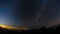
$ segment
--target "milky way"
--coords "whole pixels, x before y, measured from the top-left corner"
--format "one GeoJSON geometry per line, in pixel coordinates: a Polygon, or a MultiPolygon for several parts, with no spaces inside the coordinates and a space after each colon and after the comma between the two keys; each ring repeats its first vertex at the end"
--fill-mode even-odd
{"type": "Polygon", "coordinates": [[[59,3],[60,0],[17,0],[13,1],[15,0],[7,1],[9,0],[4,1],[4,0],[0,2],[0,6],[1,4],[0,9],[0,23],[14,26],[22,27],[35,28],[39,28],[43,26],[47,26],[48,27],[56,25],[60,23],[59,19],[60,21],[60,1],[59,3]]]}

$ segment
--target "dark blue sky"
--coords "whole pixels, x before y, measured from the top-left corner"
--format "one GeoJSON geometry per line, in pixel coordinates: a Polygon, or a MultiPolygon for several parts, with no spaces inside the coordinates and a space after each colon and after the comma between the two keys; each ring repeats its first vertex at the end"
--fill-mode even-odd
{"type": "Polygon", "coordinates": [[[13,10],[14,7],[14,3],[12,1],[4,0],[0,0],[0,24],[5,24],[10,25],[14,23],[12,23],[14,18],[13,17],[14,8],[13,10]]]}
{"type": "Polygon", "coordinates": [[[3,22],[3,24],[11,25],[15,26],[19,26],[22,27],[22,26],[26,27],[37,28],[41,27],[41,25],[46,25],[51,26],[57,24],[59,24],[60,22],[60,0],[0,0],[0,23],[2,23],[3,22]],[[4,23],[3,21],[5,20],[5,21],[4,23]],[[1,20],[2,20],[2,21],[1,21],[1,20]]]}

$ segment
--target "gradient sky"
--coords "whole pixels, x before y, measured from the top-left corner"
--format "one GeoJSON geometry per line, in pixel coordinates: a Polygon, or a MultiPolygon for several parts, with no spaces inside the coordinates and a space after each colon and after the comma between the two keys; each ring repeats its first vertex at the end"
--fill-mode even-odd
{"type": "Polygon", "coordinates": [[[44,25],[49,26],[47,27],[53,26],[60,23],[60,0],[8,0],[10,1],[7,0],[3,1],[5,0],[0,0],[0,23],[2,23],[3,21],[3,24],[11,25],[16,26],[22,27],[35,28],[39,28],[44,25]],[[4,22],[4,21],[5,21],[6,22],[4,22]]]}

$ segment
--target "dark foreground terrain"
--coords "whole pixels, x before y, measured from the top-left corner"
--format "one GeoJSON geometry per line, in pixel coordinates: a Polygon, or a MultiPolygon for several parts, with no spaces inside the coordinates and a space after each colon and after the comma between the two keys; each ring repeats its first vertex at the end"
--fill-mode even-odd
{"type": "Polygon", "coordinates": [[[0,33],[20,33],[27,32],[25,33],[30,32],[38,33],[37,32],[42,33],[46,32],[44,33],[53,32],[60,32],[60,26],[59,26],[55,28],[50,27],[52,28],[48,28],[42,27],[41,29],[35,30],[31,29],[33,30],[29,30],[21,31],[13,30],[5,29],[0,27],[0,33]]]}

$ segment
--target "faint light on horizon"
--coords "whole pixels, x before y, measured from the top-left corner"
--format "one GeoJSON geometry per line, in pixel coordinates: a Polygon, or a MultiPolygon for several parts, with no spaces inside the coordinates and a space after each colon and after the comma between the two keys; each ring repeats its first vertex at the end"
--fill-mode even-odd
{"type": "Polygon", "coordinates": [[[21,30],[29,30],[29,28],[21,28],[10,26],[2,24],[0,24],[0,27],[4,28],[9,29],[21,30]]]}

